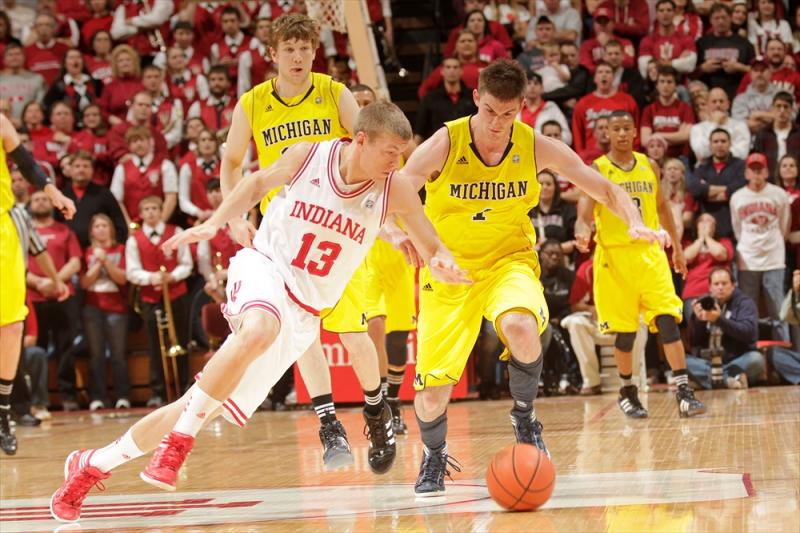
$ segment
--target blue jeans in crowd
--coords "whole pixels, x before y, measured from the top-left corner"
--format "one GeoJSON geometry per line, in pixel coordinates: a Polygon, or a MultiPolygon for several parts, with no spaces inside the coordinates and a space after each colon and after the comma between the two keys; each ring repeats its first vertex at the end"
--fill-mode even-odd
{"type": "Polygon", "coordinates": [[[114,386],[117,399],[129,399],[130,389],[126,349],[128,326],[128,315],[105,312],[92,305],[85,305],[83,309],[83,317],[85,333],[90,354],[91,377],[89,385],[91,400],[101,400],[108,406],[107,395],[107,375],[106,346],[110,353],[110,357],[114,379],[114,386]]]}
{"type": "MultiPolygon", "coordinates": [[[[758,304],[760,295],[764,293],[768,317],[774,320],[779,320],[780,309],[785,295],[784,284],[785,268],[765,271],[752,271],[738,270],[738,284],[740,289],[758,304]]],[[[788,327],[785,323],[775,331],[781,337],[774,340],[789,340],[789,332],[788,327]]]]}
{"type": "Polygon", "coordinates": [[[776,347],[771,349],[771,356],[772,364],[778,374],[790,383],[794,385],[800,384],[800,353],[789,349],[776,347]]]}
{"type": "MultiPolygon", "coordinates": [[[[733,377],[743,372],[747,375],[749,383],[754,383],[759,380],[766,367],[764,356],[758,351],[749,351],[731,360],[727,363],[723,364],[723,380],[729,377],[733,377]]],[[[697,357],[691,355],[687,355],[686,360],[688,371],[692,378],[697,382],[705,389],[711,389],[711,364],[709,360],[697,357]]]]}

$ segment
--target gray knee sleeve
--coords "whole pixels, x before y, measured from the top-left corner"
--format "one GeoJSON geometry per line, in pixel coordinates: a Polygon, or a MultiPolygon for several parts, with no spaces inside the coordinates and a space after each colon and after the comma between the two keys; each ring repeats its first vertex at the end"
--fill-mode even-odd
{"type": "Polygon", "coordinates": [[[614,346],[620,351],[626,353],[630,353],[632,351],[636,336],[635,332],[631,333],[629,332],[627,333],[617,333],[617,334],[614,346]]]}
{"type": "Polygon", "coordinates": [[[405,367],[408,356],[407,349],[408,331],[395,331],[387,334],[386,344],[388,356],[388,361],[389,365],[397,367],[405,367]]]}
{"type": "Polygon", "coordinates": [[[432,421],[428,422],[424,422],[417,416],[417,422],[420,429],[421,437],[424,444],[429,450],[438,450],[445,444],[447,431],[447,411],[432,421]]]}
{"type": "Polygon", "coordinates": [[[508,365],[509,381],[509,387],[512,398],[517,402],[523,402],[526,404],[532,404],[538,393],[538,387],[543,365],[543,356],[540,356],[534,363],[523,363],[519,361],[511,354],[508,365]]]}
{"type": "Polygon", "coordinates": [[[680,340],[680,334],[676,319],[670,315],[660,315],[655,318],[655,323],[657,327],[661,340],[663,344],[669,344],[680,340]]]}

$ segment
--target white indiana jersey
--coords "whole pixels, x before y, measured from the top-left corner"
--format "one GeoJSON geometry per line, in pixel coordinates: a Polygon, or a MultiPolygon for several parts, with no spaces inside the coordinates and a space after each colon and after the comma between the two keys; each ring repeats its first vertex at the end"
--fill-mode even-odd
{"type": "Polygon", "coordinates": [[[350,279],[369,251],[385,220],[392,174],[387,180],[369,181],[351,185],[345,184],[339,172],[339,154],[349,140],[338,139],[314,143],[297,174],[270,203],[254,240],[254,248],[273,260],[285,281],[290,296],[303,306],[315,312],[332,307],[337,303],[350,279]]]}

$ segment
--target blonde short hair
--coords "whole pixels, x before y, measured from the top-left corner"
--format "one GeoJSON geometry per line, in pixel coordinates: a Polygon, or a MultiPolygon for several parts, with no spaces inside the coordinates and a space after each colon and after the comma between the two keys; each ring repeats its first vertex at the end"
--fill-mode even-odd
{"type": "Polygon", "coordinates": [[[412,138],[412,128],[407,118],[403,112],[399,107],[392,103],[387,101],[376,101],[366,106],[360,110],[354,127],[354,133],[363,132],[369,137],[377,137],[384,133],[392,134],[406,141],[412,138]]]}
{"type": "Polygon", "coordinates": [[[120,55],[126,54],[130,55],[134,64],[134,77],[141,78],[141,63],[140,58],[136,51],[130,46],[122,43],[114,48],[111,53],[110,63],[112,71],[112,76],[115,78],[119,78],[119,73],[116,61],[120,55]]]}

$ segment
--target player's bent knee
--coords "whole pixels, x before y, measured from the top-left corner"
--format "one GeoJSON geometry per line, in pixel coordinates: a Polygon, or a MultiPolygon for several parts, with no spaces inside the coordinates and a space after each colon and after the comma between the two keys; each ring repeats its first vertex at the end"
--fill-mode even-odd
{"type": "Polygon", "coordinates": [[[269,348],[276,338],[280,330],[280,323],[276,316],[270,313],[260,310],[254,310],[247,311],[240,327],[236,333],[238,339],[247,349],[247,353],[255,357],[259,355],[269,348]]]}
{"type": "Polygon", "coordinates": [[[676,319],[670,315],[660,315],[655,318],[655,322],[658,329],[659,335],[663,344],[668,344],[681,340],[680,333],[676,319]]]}
{"type": "Polygon", "coordinates": [[[538,341],[538,325],[535,318],[531,314],[511,313],[502,317],[500,321],[500,328],[504,337],[508,343],[513,343],[528,344],[534,340],[538,341]]]}
{"type": "Polygon", "coordinates": [[[372,355],[375,350],[373,343],[367,332],[352,332],[350,333],[340,333],[339,336],[343,346],[351,356],[356,355],[365,354],[372,355]]]}
{"type": "Polygon", "coordinates": [[[416,393],[415,405],[419,412],[420,418],[425,419],[434,418],[444,412],[449,401],[451,387],[430,387],[416,393]]]}
{"type": "Polygon", "coordinates": [[[620,351],[626,353],[632,352],[636,336],[636,332],[627,332],[625,333],[618,333],[615,340],[614,346],[620,351]]]}

